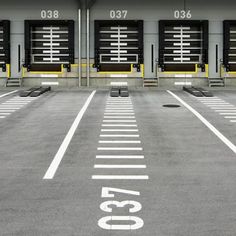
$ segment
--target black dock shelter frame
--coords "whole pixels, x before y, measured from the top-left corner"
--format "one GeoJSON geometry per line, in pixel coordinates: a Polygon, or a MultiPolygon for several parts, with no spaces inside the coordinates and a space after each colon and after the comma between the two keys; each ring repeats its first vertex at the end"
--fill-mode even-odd
{"type": "Polygon", "coordinates": [[[93,67],[98,69],[97,71],[113,72],[120,71],[129,71],[131,64],[133,64],[133,66],[139,73],[141,70],[141,63],[142,65],[144,60],[143,55],[143,20],[95,20],[95,61],[93,67]],[[123,56],[127,57],[127,61],[115,63],[112,63],[112,61],[109,61],[110,53],[109,49],[103,49],[107,47],[111,47],[108,42],[104,41],[110,39],[108,31],[107,33],[100,33],[109,29],[112,32],[111,28],[114,27],[119,27],[117,26],[124,27],[128,27],[127,40],[127,47],[127,51],[127,55],[123,54],[123,56]],[[107,62],[101,62],[100,57],[103,53],[107,55],[107,62]],[[132,54],[137,55],[137,62],[132,63],[132,58],[128,55],[132,54]],[[129,28],[135,29],[138,32],[134,34],[129,33],[129,28]],[[135,35],[137,41],[131,41],[135,35]],[[132,44],[135,49],[129,49],[133,47],[128,46],[132,44]]]}
{"type": "MultiPolygon", "coordinates": [[[[176,62],[172,61],[169,63],[165,61],[165,54],[169,54],[171,49],[166,49],[166,42],[167,38],[166,29],[170,29],[176,27],[190,27],[190,31],[191,31],[191,27],[199,28],[201,30],[201,34],[199,34],[201,38],[199,39],[201,43],[201,48],[199,53],[201,54],[201,62],[197,63],[202,72],[206,71],[205,65],[208,64],[208,50],[209,46],[208,33],[208,20],[160,20],[159,23],[159,67],[161,68],[162,72],[183,71],[190,72],[195,70],[196,63],[192,61],[192,59],[188,62],[184,63],[176,62]]],[[[193,42],[194,41],[189,41],[189,43],[193,42]]],[[[189,50],[193,50],[195,49],[191,49],[189,50]]]]}
{"type": "Polygon", "coordinates": [[[1,21],[0,22],[0,27],[2,30],[2,34],[1,32],[0,36],[2,40],[0,43],[1,47],[0,50],[0,54],[3,54],[3,56],[0,56],[0,61],[4,62],[2,63],[0,63],[0,68],[2,68],[2,71],[5,72],[6,72],[7,68],[7,64],[10,64],[10,21],[8,20],[3,20],[1,21]]]}
{"type": "MultiPolygon", "coordinates": [[[[69,73],[71,70],[71,64],[74,64],[74,21],[72,20],[25,20],[25,62],[24,67],[26,67],[28,72],[31,71],[43,71],[41,72],[48,71],[54,71],[56,72],[61,71],[61,65],[63,64],[63,67],[66,68],[69,73]],[[50,64],[46,62],[41,64],[33,63],[32,60],[32,54],[33,46],[31,41],[32,39],[32,32],[35,26],[36,27],[50,27],[48,26],[63,27],[67,27],[68,29],[68,42],[66,52],[69,56],[66,56],[66,63],[61,63],[59,59],[59,61],[54,63],[50,63],[50,64]]],[[[40,37],[40,33],[38,36],[40,37]]]]}

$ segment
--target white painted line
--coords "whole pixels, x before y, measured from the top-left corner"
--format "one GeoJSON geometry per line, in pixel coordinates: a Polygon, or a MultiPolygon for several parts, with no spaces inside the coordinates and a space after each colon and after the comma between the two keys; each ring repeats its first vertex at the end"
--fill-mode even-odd
{"type": "Polygon", "coordinates": [[[138,129],[101,129],[101,132],[138,132],[138,129]]]}
{"type": "Polygon", "coordinates": [[[14,91],[9,92],[5,94],[0,95],[0,98],[2,98],[11,94],[18,92],[18,90],[14,90],[14,91]]]}
{"type": "Polygon", "coordinates": [[[86,101],[84,105],[78,114],[73,123],[71,127],[61,145],[52,162],[43,178],[44,179],[53,179],[54,176],[63,157],[70,143],[79,124],[91,101],[92,100],[94,95],[96,92],[96,90],[94,90],[90,95],[86,101]]]}
{"type": "Polygon", "coordinates": [[[97,150],[100,151],[113,151],[111,150],[118,151],[130,151],[128,150],[133,151],[142,151],[143,149],[144,148],[136,147],[98,147],[97,150]]]}
{"type": "Polygon", "coordinates": [[[230,109],[223,109],[225,110],[217,109],[219,110],[215,110],[215,112],[236,112],[235,108],[234,110],[230,109]]]}
{"type": "Polygon", "coordinates": [[[216,110],[220,110],[220,109],[224,110],[228,109],[226,110],[235,110],[236,108],[234,107],[211,107],[211,109],[216,110]]]}
{"type": "Polygon", "coordinates": [[[6,109],[8,110],[4,109],[0,109],[0,112],[4,112],[2,113],[7,112],[15,112],[17,110],[10,110],[6,109]]]}
{"type": "Polygon", "coordinates": [[[221,115],[236,115],[236,113],[218,113],[221,115]]]}
{"type": "Polygon", "coordinates": [[[118,112],[116,113],[120,112],[118,113],[123,113],[132,112],[133,114],[134,110],[114,110],[108,109],[104,111],[106,112],[104,113],[118,112]]]}
{"type": "Polygon", "coordinates": [[[213,100],[217,99],[221,100],[221,98],[219,98],[215,96],[216,97],[196,97],[196,99],[201,100],[213,100]]]}
{"type": "Polygon", "coordinates": [[[107,102],[106,105],[132,105],[132,103],[130,102],[107,102]]]}
{"type": "Polygon", "coordinates": [[[102,127],[137,127],[137,125],[133,124],[102,124],[102,127]]]}
{"type": "Polygon", "coordinates": [[[104,113],[104,115],[133,115],[136,113],[122,113],[118,112],[120,113],[114,112],[110,112],[112,113],[104,113]]]}
{"type": "Polygon", "coordinates": [[[96,159],[144,159],[144,156],[142,155],[98,155],[97,154],[96,159]]]}
{"type": "Polygon", "coordinates": [[[7,116],[0,116],[0,119],[3,119],[7,116]]]}
{"type": "Polygon", "coordinates": [[[214,101],[210,102],[200,102],[206,105],[209,104],[209,105],[214,104],[228,104],[230,103],[226,103],[222,101],[216,102],[212,102],[214,101]]]}
{"type": "Polygon", "coordinates": [[[236,120],[230,120],[231,123],[235,123],[236,121],[236,120]]]}
{"type": "Polygon", "coordinates": [[[107,123],[120,122],[123,123],[121,122],[128,123],[136,123],[136,120],[103,120],[104,123],[109,122],[107,123]]]}
{"type": "Polygon", "coordinates": [[[175,98],[181,103],[190,111],[207,127],[225,144],[226,145],[236,154],[236,146],[228,139],[219,131],[208,121],[199,113],[193,108],[185,102],[175,94],[172,92],[168,90],[166,91],[173,96],[175,98]]]}
{"type": "Polygon", "coordinates": [[[128,135],[124,134],[118,134],[120,135],[116,134],[101,134],[100,137],[141,137],[137,134],[138,135],[134,135],[126,134],[128,135]]]}
{"type": "Polygon", "coordinates": [[[148,180],[149,178],[149,176],[147,175],[94,175],[93,174],[92,179],[103,180],[103,179],[112,180],[119,180],[123,179],[128,180],[126,179],[139,180],[148,180]]]}
{"type": "Polygon", "coordinates": [[[10,113],[0,113],[0,116],[6,116],[12,114],[10,113]]]}
{"type": "Polygon", "coordinates": [[[223,118],[228,119],[236,119],[236,116],[226,116],[223,118]]]}
{"type": "Polygon", "coordinates": [[[99,143],[110,143],[114,144],[112,143],[118,144],[123,143],[121,144],[126,143],[141,143],[141,141],[136,140],[138,141],[134,140],[136,141],[133,140],[116,140],[112,141],[102,140],[103,141],[99,141],[99,143]]]}
{"type": "Polygon", "coordinates": [[[10,104],[0,104],[0,107],[16,107],[21,108],[25,105],[21,105],[17,104],[18,105],[10,104]]]}
{"type": "Polygon", "coordinates": [[[104,118],[109,118],[110,119],[117,118],[121,119],[124,118],[131,119],[135,119],[135,116],[104,116],[104,118]]]}
{"type": "Polygon", "coordinates": [[[234,105],[230,105],[218,104],[217,105],[215,104],[211,105],[207,105],[207,106],[214,107],[228,107],[226,108],[230,107],[234,107],[234,105]]]}
{"type": "Polygon", "coordinates": [[[133,107],[106,107],[106,110],[133,110],[133,107]]]}
{"type": "Polygon", "coordinates": [[[6,107],[0,106],[0,110],[17,110],[21,109],[17,107],[18,108],[14,107],[6,107]]]}
{"type": "Polygon", "coordinates": [[[18,105],[19,106],[24,106],[28,104],[24,103],[17,103],[13,102],[15,103],[11,102],[7,102],[0,104],[3,105],[9,105],[13,106],[14,104],[14,106],[18,105]]]}
{"type": "Polygon", "coordinates": [[[141,169],[146,168],[146,165],[94,165],[95,170],[96,168],[99,169],[141,169]]]}

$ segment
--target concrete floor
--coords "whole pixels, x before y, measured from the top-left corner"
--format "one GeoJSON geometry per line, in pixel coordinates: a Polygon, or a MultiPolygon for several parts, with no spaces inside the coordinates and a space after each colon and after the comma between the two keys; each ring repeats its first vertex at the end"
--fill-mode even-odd
{"type": "MultiPolygon", "coordinates": [[[[137,134],[141,137],[111,137],[105,138],[100,136],[103,123],[105,108],[109,95],[107,90],[97,90],[76,131],[53,179],[49,180],[42,179],[76,117],[93,90],[84,90],[74,91],[56,91],[48,93],[29,103],[0,121],[0,236],[53,236],[126,236],[130,235],[141,236],[236,236],[236,191],[234,187],[236,180],[236,155],[194,115],[165,90],[134,90],[130,92],[136,122],[123,124],[137,124],[138,132],[125,132],[125,134],[137,134]],[[105,216],[132,216],[139,217],[145,223],[142,228],[135,230],[105,230],[98,226],[98,221],[105,216]],[[113,212],[106,212],[100,209],[100,204],[107,201],[135,201],[141,204],[142,209],[130,214],[129,209],[133,207],[132,203],[123,206],[109,205],[113,212]],[[148,176],[150,179],[134,180],[97,180],[91,178],[96,175],[123,175],[148,176]],[[141,192],[139,196],[125,193],[115,193],[115,198],[101,198],[102,187],[117,188],[141,192]],[[146,165],[145,169],[96,169],[93,165],[122,165],[146,165]],[[144,159],[97,159],[96,155],[133,155],[144,156],[144,159]],[[124,141],[141,141],[141,143],[127,144],[101,144],[97,142],[106,140],[111,141],[117,140],[124,141]],[[141,148],[144,150],[96,150],[105,147],[124,147],[141,148]],[[180,104],[181,108],[163,108],[163,104],[180,104]]],[[[190,105],[202,115],[235,145],[236,143],[236,123],[232,123],[217,112],[204,104],[198,99],[182,91],[172,91],[190,105]]],[[[236,105],[236,91],[227,90],[223,91],[213,91],[217,97],[232,105],[236,105]]],[[[1,104],[12,99],[17,99],[17,93],[0,99],[1,104]]],[[[113,224],[134,224],[133,220],[129,222],[114,221],[113,224]]],[[[108,134],[124,134],[117,130],[108,134]]],[[[115,129],[136,129],[132,128],[111,127],[115,129]]]]}

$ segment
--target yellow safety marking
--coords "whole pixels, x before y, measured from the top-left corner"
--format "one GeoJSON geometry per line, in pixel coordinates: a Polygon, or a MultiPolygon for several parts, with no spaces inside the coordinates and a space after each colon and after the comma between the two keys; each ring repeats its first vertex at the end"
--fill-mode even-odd
{"type": "Polygon", "coordinates": [[[11,74],[11,70],[10,70],[11,68],[10,64],[6,64],[7,73],[7,77],[10,78],[11,74]]]}

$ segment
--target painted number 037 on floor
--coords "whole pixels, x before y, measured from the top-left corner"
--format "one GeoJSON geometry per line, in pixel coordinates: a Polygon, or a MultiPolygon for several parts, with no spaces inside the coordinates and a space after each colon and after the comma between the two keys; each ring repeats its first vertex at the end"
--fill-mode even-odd
{"type": "Polygon", "coordinates": [[[120,216],[114,215],[110,216],[106,216],[102,218],[98,221],[98,226],[103,229],[108,230],[136,230],[142,228],[144,224],[143,220],[139,217],[131,215],[132,214],[139,212],[142,208],[142,206],[139,202],[131,200],[117,201],[113,199],[117,196],[115,194],[119,193],[127,195],[133,195],[140,196],[140,192],[136,191],[121,189],[117,188],[103,187],[102,190],[101,197],[104,198],[110,199],[110,200],[105,201],[100,205],[100,209],[105,212],[114,214],[116,208],[128,208],[129,210],[130,215],[128,216],[120,216]]]}

